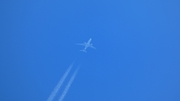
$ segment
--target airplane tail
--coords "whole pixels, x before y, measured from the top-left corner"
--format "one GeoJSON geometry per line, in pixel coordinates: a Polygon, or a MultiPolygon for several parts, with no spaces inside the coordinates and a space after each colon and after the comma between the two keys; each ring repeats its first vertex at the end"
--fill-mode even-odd
{"type": "Polygon", "coordinates": [[[88,52],[85,50],[80,50],[80,51],[84,52],[88,52]]]}

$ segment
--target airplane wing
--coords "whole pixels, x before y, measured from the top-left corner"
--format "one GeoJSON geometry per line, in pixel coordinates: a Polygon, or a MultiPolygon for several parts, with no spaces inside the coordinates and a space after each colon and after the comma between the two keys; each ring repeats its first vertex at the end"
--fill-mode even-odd
{"type": "Polygon", "coordinates": [[[92,46],[88,46],[91,48],[96,49],[95,47],[91,45],[92,46]]]}
{"type": "Polygon", "coordinates": [[[85,46],[85,43],[76,43],[76,45],[80,45],[85,46]]]}

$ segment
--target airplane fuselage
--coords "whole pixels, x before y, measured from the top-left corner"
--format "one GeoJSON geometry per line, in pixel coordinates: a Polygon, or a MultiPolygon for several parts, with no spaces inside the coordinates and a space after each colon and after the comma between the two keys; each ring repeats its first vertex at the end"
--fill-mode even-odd
{"type": "Polygon", "coordinates": [[[84,50],[85,50],[92,45],[90,44],[92,39],[90,38],[86,44],[85,42],[85,45],[84,50]]]}

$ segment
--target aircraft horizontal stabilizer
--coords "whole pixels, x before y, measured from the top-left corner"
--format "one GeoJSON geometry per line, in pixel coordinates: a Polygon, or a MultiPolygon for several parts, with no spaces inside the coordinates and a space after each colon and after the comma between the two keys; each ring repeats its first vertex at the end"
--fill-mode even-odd
{"type": "Polygon", "coordinates": [[[85,50],[80,50],[80,51],[84,52],[88,52],[85,50]]]}

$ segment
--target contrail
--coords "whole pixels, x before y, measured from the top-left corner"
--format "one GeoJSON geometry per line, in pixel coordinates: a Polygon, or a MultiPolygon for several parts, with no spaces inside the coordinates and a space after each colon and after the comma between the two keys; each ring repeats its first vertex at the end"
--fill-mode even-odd
{"type": "Polygon", "coordinates": [[[79,69],[79,66],[73,74],[71,78],[70,79],[70,80],[65,88],[64,92],[62,94],[59,99],[59,101],[63,101],[64,98],[70,87],[73,81],[76,76],[77,73],[79,69]]]}
{"type": "Polygon", "coordinates": [[[73,66],[74,63],[72,63],[66,71],[63,76],[60,80],[57,85],[54,89],[50,96],[49,97],[47,101],[52,101],[56,95],[61,86],[66,78],[70,71],[73,66]]]}

